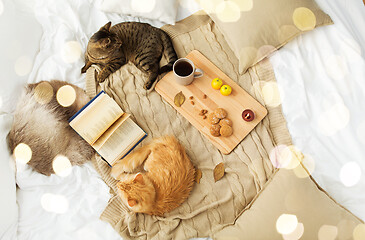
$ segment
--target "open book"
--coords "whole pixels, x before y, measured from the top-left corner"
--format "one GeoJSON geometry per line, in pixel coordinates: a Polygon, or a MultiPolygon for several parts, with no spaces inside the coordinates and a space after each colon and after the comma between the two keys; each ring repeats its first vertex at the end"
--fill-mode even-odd
{"type": "Polygon", "coordinates": [[[79,111],[75,115],[69,119],[70,126],[83,138],[112,166],[118,160],[122,158],[130,152],[147,134],[131,119],[129,114],[124,112],[116,102],[103,91],[102,91],[89,102],[79,111]]]}

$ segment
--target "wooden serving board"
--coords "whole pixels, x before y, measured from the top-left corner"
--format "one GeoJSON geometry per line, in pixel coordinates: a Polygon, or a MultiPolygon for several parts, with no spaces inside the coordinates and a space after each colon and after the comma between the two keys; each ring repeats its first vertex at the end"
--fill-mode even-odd
{"type": "Polygon", "coordinates": [[[157,92],[195,127],[205,136],[224,154],[229,154],[255,127],[267,114],[267,110],[258,102],[197,50],[194,50],[185,57],[189,59],[195,64],[196,68],[200,68],[204,71],[204,75],[199,78],[195,78],[193,82],[189,85],[185,86],[177,84],[172,71],[167,74],[157,83],[155,88],[157,92]],[[208,114],[217,108],[222,108],[226,110],[228,114],[227,118],[231,119],[233,123],[233,134],[228,137],[215,137],[210,134],[210,124],[207,117],[205,120],[199,113],[202,109],[208,110],[208,114]],[[232,88],[232,93],[228,96],[221,95],[220,91],[216,90],[211,87],[211,81],[218,76],[223,82],[223,84],[229,84],[232,88]],[[255,119],[250,122],[243,121],[242,112],[246,109],[251,109],[255,115],[255,119]],[[181,107],[177,107],[174,103],[174,96],[181,91],[182,91],[186,98],[181,107]],[[190,96],[193,96],[193,100],[195,104],[191,104],[190,96]],[[202,97],[206,95],[205,99],[202,97]]]}

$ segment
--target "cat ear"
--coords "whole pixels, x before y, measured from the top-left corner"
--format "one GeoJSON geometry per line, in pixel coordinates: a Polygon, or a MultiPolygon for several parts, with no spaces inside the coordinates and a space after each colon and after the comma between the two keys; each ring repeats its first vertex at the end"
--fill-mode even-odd
{"type": "Polygon", "coordinates": [[[101,43],[100,43],[102,47],[107,47],[111,42],[110,38],[106,38],[102,39],[101,43]]]}
{"type": "Polygon", "coordinates": [[[129,207],[132,207],[136,205],[137,203],[137,201],[133,199],[128,199],[128,203],[129,207]]]}
{"type": "Polygon", "coordinates": [[[108,22],[108,23],[104,25],[104,26],[99,29],[99,31],[104,30],[109,32],[110,31],[111,23],[112,22],[108,22]]]}
{"type": "Polygon", "coordinates": [[[139,183],[144,184],[144,182],[143,175],[141,173],[137,173],[137,174],[134,179],[134,181],[139,183]]]}

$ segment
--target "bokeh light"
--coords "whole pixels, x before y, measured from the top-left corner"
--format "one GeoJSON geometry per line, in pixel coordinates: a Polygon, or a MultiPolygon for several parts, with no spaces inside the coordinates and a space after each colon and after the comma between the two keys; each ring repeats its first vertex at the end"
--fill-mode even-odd
{"type": "Polygon", "coordinates": [[[132,0],[131,3],[131,7],[135,12],[144,13],[148,13],[152,12],[155,7],[156,3],[156,0],[132,0]]]}
{"type": "Polygon", "coordinates": [[[275,168],[284,168],[288,166],[291,160],[292,156],[290,149],[287,146],[283,145],[277,145],[270,153],[270,160],[275,168]]]}
{"type": "Polygon", "coordinates": [[[347,75],[349,70],[348,69],[346,61],[346,58],[339,55],[331,55],[329,56],[328,56],[325,62],[325,68],[327,73],[332,79],[337,80],[343,80],[343,78],[347,75]]]}
{"type": "Polygon", "coordinates": [[[335,240],[338,234],[338,228],[336,226],[328,225],[322,225],[319,230],[318,233],[318,240],[335,240]]]}
{"type": "Polygon", "coordinates": [[[340,171],[340,179],[343,184],[348,187],[354,186],[355,185],[360,181],[361,175],[362,174],[361,171],[359,164],[355,162],[347,162],[347,163],[343,165],[340,171]]]}
{"type": "Polygon", "coordinates": [[[221,2],[221,3],[217,5],[216,10],[217,17],[223,22],[234,22],[238,21],[241,15],[240,7],[234,2],[229,0],[227,1],[221,2]]]}
{"type": "Polygon", "coordinates": [[[271,107],[276,107],[280,105],[281,103],[281,99],[277,83],[275,82],[266,82],[262,88],[262,95],[264,99],[265,104],[271,107]]]}
{"type": "Polygon", "coordinates": [[[76,93],[75,89],[71,86],[69,85],[65,85],[58,89],[56,96],[58,102],[61,106],[66,107],[70,106],[75,102],[76,98],[76,93]]]}
{"type": "Polygon", "coordinates": [[[304,7],[300,7],[295,9],[292,16],[293,20],[295,26],[302,31],[308,31],[314,29],[316,24],[316,18],[314,14],[310,9],[304,7]]]}
{"type": "Polygon", "coordinates": [[[27,56],[20,56],[15,62],[14,68],[15,72],[18,76],[25,76],[29,74],[32,68],[32,60],[27,56]]]}
{"type": "Polygon", "coordinates": [[[46,193],[42,195],[41,200],[41,204],[45,211],[51,212],[59,214],[65,213],[68,209],[69,207],[69,203],[66,197],[65,196],[48,193],[46,193]]]}
{"type": "Polygon", "coordinates": [[[199,0],[200,5],[204,10],[205,12],[210,13],[215,13],[216,11],[216,6],[217,6],[225,1],[223,0],[199,0]]]}
{"type": "Polygon", "coordinates": [[[253,7],[253,0],[230,0],[233,2],[238,6],[239,6],[239,10],[243,12],[251,11],[253,7]]]}
{"type": "Polygon", "coordinates": [[[61,51],[61,53],[62,59],[67,63],[73,63],[80,59],[82,52],[80,44],[76,41],[69,41],[65,43],[64,44],[61,51]]]}
{"type": "Polygon", "coordinates": [[[52,165],[54,172],[58,175],[62,177],[65,177],[69,175],[72,171],[72,166],[70,160],[65,156],[61,155],[57,155],[54,159],[52,163],[52,165]]]}
{"type": "Polygon", "coordinates": [[[336,134],[339,130],[341,130],[347,126],[349,122],[350,118],[350,113],[347,107],[342,103],[337,103],[333,105],[333,106],[322,112],[318,118],[318,123],[317,121],[319,131],[324,135],[328,136],[332,136],[336,134]]]}
{"type": "Polygon", "coordinates": [[[315,163],[314,159],[310,156],[306,154],[302,160],[302,162],[305,167],[305,168],[300,164],[295,168],[293,170],[295,174],[298,178],[306,178],[313,174],[313,173],[315,169],[315,163]]]}
{"type": "Polygon", "coordinates": [[[15,160],[20,162],[24,164],[28,163],[31,160],[32,156],[32,151],[30,147],[27,144],[23,143],[19,143],[15,148],[13,153],[14,155],[15,160]]]}
{"type": "Polygon", "coordinates": [[[361,143],[365,145],[365,121],[361,122],[358,126],[356,130],[357,136],[361,143]]]}
{"type": "Polygon", "coordinates": [[[45,104],[49,103],[52,99],[53,95],[53,89],[50,83],[46,82],[41,82],[35,87],[34,92],[34,97],[37,102],[41,104],[45,104]]]}
{"type": "Polygon", "coordinates": [[[360,224],[356,226],[353,232],[353,239],[356,240],[364,240],[365,238],[365,224],[360,224]]]}
{"type": "Polygon", "coordinates": [[[357,225],[354,221],[346,219],[342,219],[342,221],[341,219],[337,225],[338,233],[338,234],[336,239],[349,239],[351,235],[352,237],[353,235],[354,230],[357,225]]]}
{"type": "Polygon", "coordinates": [[[293,232],[289,234],[283,235],[283,239],[286,240],[297,240],[301,238],[304,232],[304,227],[303,223],[298,223],[296,228],[293,232]]]}
{"type": "Polygon", "coordinates": [[[295,229],[296,229],[298,224],[298,220],[296,216],[291,214],[284,214],[280,215],[276,222],[276,227],[277,231],[281,234],[286,235],[293,233],[295,229]]]}

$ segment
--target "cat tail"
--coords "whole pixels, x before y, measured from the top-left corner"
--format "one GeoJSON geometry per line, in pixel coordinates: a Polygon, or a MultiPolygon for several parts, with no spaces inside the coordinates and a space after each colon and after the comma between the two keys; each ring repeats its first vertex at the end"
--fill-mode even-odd
{"type": "Polygon", "coordinates": [[[168,34],[165,31],[161,30],[161,39],[163,44],[164,50],[164,52],[167,57],[168,63],[164,66],[162,66],[159,70],[159,74],[166,72],[171,71],[174,63],[177,59],[178,58],[173,46],[172,41],[168,34]]]}

